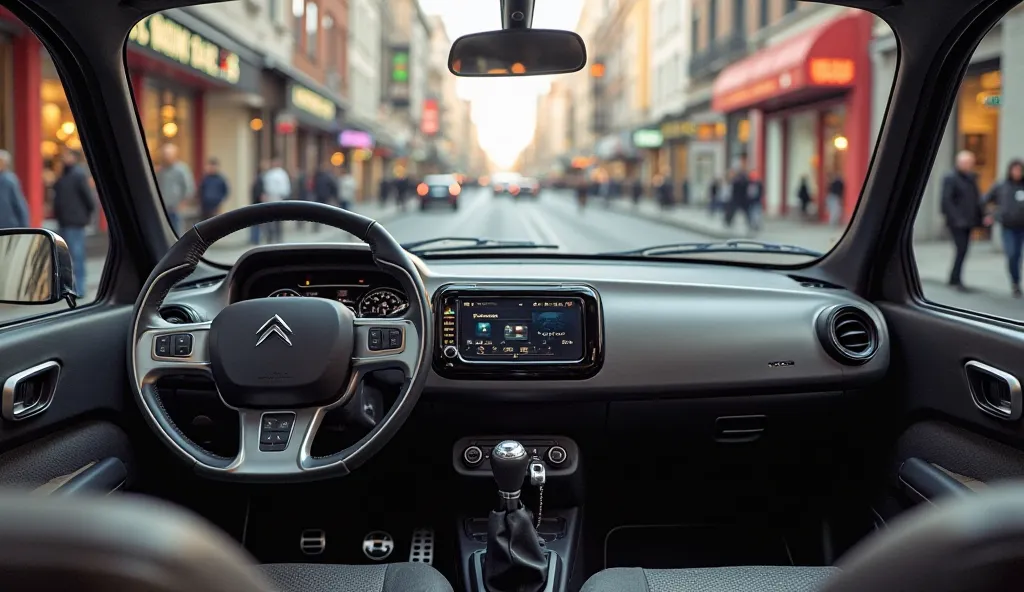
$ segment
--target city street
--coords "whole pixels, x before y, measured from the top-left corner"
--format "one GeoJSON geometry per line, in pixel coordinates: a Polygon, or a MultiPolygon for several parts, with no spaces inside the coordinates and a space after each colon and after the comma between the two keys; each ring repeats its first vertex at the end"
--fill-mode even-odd
{"type": "MultiPolygon", "coordinates": [[[[705,210],[681,208],[661,212],[653,204],[642,203],[640,208],[622,200],[608,207],[600,200],[591,199],[584,211],[580,210],[572,192],[546,190],[535,200],[493,196],[489,189],[467,188],[456,211],[444,206],[421,212],[416,201],[410,201],[404,212],[392,204],[382,206],[370,204],[355,208],[361,213],[381,221],[401,243],[440,237],[480,237],[503,240],[530,241],[558,246],[542,252],[589,253],[625,250],[676,242],[718,240],[724,237],[721,227],[710,221],[705,210]]],[[[965,282],[974,289],[966,294],[952,290],[942,284],[952,256],[952,246],[944,241],[915,246],[926,296],[938,302],[1017,319],[1024,319],[1024,303],[1009,297],[1002,256],[987,244],[974,247],[965,267],[965,282]]],[[[839,234],[818,225],[799,225],[787,220],[769,220],[757,238],[826,250],[839,234]]],[[[327,227],[316,233],[290,225],[286,229],[285,242],[352,242],[355,237],[327,227]]],[[[243,233],[213,245],[206,258],[229,265],[250,248],[243,233]]],[[[98,257],[87,261],[88,300],[93,300],[105,261],[98,257]]],[[[0,305],[0,320],[27,316],[25,307],[0,305]]],[[[64,309],[64,304],[37,308],[32,312],[64,309]]],[[[744,233],[741,224],[731,236],[744,233]]]]}

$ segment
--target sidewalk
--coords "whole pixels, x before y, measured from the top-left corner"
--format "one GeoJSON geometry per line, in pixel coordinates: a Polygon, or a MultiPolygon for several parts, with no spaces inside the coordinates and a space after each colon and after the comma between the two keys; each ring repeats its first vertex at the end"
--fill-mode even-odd
{"type": "MultiPolygon", "coordinates": [[[[793,218],[765,218],[762,231],[750,235],[743,215],[737,215],[733,228],[725,227],[721,213],[712,216],[706,206],[678,206],[665,210],[649,198],[636,205],[625,199],[617,199],[610,205],[613,211],[650,220],[716,239],[749,238],[771,242],[791,244],[827,253],[842,236],[847,227],[834,228],[793,218]]],[[[969,288],[1009,299],[1009,281],[1003,252],[992,242],[973,242],[963,270],[963,281],[969,288]]],[[[939,284],[945,286],[954,255],[954,248],[951,240],[917,241],[913,247],[920,278],[924,284],[939,284]]]]}

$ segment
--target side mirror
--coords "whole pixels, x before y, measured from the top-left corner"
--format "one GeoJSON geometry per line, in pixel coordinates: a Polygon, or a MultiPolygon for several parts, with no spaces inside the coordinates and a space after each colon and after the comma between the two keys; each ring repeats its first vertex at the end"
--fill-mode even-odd
{"type": "Polygon", "coordinates": [[[473,34],[458,38],[452,45],[448,61],[449,69],[454,75],[464,77],[496,77],[546,75],[576,72],[586,65],[587,55],[583,39],[574,32],[562,30],[550,30],[521,28],[500,30],[473,34]]]}
{"type": "Polygon", "coordinates": [[[10,229],[0,229],[0,304],[38,305],[52,304],[66,299],[71,307],[75,306],[75,293],[72,260],[68,247],[63,238],[53,232],[43,229],[14,228],[10,229]]]}

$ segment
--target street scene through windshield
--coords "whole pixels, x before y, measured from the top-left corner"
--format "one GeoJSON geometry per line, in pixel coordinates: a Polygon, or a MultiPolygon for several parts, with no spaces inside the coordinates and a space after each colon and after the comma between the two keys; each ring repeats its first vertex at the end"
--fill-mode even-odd
{"type": "MultiPolygon", "coordinates": [[[[840,241],[855,212],[897,68],[896,42],[889,27],[869,14],[849,8],[783,0],[537,0],[532,27],[576,31],[587,44],[587,64],[576,73],[534,76],[459,78],[448,68],[449,49],[460,36],[502,28],[498,0],[241,0],[163,11],[139,21],[126,42],[126,70],[168,218],[179,233],[203,219],[257,202],[305,199],[347,208],[380,221],[398,240],[423,257],[482,251],[492,255],[622,254],[786,265],[807,263],[840,241]]],[[[992,199],[975,209],[972,195],[989,196],[1016,157],[1002,112],[1003,67],[980,49],[965,79],[915,225],[915,254],[926,294],[934,300],[1019,319],[1015,274],[1017,242],[992,199]]],[[[87,303],[96,293],[108,251],[107,226],[67,97],[50,57],[31,35],[17,35],[12,42],[15,70],[13,94],[31,100],[10,102],[13,139],[0,138],[0,183],[15,183],[21,202],[2,224],[51,228],[63,235],[73,253],[77,288],[87,303]]],[[[206,255],[210,261],[229,265],[254,245],[353,240],[335,229],[290,222],[249,229],[220,240],[206,255]]],[[[1001,28],[996,28],[989,44],[1000,47],[1001,28]]]]}
{"type": "MultiPolygon", "coordinates": [[[[459,79],[448,68],[449,51],[458,36],[501,28],[499,2],[459,0],[297,0],[285,6],[271,1],[267,14],[242,29],[244,6],[231,2],[163,12],[139,22],[128,42],[129,71],[168,216],[179,233],[198,221],[250,203],[305,199],[340,206],[381,221],[402,244],[419,243],[418,255],[487,249],[494,253],[542,249],[548,255],[627,253],[638,256],[696,257],[788,264],[807,262],[832,248],[854,213],[874,141],[869,45],[878,25],[872,15],[843,8],[780,1],[763,3],[764,13],[746,13],[746,2],[732,2],[740,12],[715,14],[730,2],[667,0],[539,0],[532,28],[577,31],[587,43],[588,63],[575,74],[459,79]],[[219,51],[219,62],[207,64],[177,58],[167,40],[180,32],[219,51]]],[[[337,230],[299,223],[277,223],[241,232],[220,241],[207,255],[212,262],[231,263],[248,247],[260,244],[353,240],[337,230]]]]}

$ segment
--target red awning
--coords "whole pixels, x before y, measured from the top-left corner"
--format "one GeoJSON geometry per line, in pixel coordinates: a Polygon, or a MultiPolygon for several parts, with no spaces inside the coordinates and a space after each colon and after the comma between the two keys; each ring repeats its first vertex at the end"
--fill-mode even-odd
{"type": "Polygon", "coordinates": [[[859,41],[863,38],[859,33],[861,14],[852,14],[825,23],[773,46],[768,47],[724,69],[713,84],[712,109],[726,113],[764,105],[785,97],[798,96],[821,89],[848,89],[854,82],[857,68],[866,67],[866,49],[859,41]]]}

